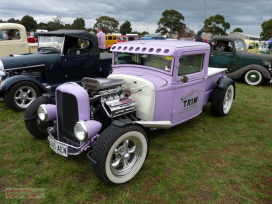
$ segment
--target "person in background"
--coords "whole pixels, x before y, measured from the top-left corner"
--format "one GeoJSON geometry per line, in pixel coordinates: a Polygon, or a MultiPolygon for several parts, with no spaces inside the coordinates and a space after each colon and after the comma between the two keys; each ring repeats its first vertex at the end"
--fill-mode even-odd
{"type": "Polygon", "coordinates": [[[269,56],[272,49],[272,40],[268,45],[268,49],[267,54],[269,54],[269,56]]]}
{"type": "Polygon", "coordinates": [[[229,46],[229,42],[225,41],[218,41],[217,44],[214,42],[211,43],[212,49],[216,51],[228,52],[232,52],[234,50],[229,46]]]}
{"type": "Polygon", "coordinates": [[[104,53],[104,52],[106,48],[106,37],[104,32],[103,34],[101,27],[98,27],[97,30],[98,44],[100,52],[100,53],[104,53]]]}
{"type": "Polygon", "coordinates": [[[204,40],[202,38],[202,31],[198,31],[196,36],[194,37],[193,41],[204,42],[204,40]]]}

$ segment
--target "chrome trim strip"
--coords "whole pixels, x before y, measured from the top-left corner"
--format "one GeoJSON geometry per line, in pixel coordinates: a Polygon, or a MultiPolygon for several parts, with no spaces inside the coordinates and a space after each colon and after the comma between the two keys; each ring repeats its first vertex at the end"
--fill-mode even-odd
{"type": "Polygon", "coordinates": [[[41,64],[39,65],[35,65],[23,67],[19,67],[15,68],[5,69],[5,71],[15,70],[18,69],[27,68],[40,67],[45,66],[45,64],[41,64]]]}
{"type": "Polygon", "coordinates": [[[172,127],[171,121],[133,121],[133,122],[141,125],[147,128],[154,128],[169,129],[172,127]]]}

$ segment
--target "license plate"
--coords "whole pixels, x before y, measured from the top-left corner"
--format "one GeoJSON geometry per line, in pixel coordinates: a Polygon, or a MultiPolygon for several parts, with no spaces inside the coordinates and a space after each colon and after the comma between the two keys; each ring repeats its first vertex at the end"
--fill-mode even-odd
{"type": "Polygon", "coordinates": [[[63,144],[61,144],[55,141],[50,137],[48,137],[49,142],[51,149],[53,149],[55,152],[56,153],[66,157],[68,157],[68,146],[63,144]]]}

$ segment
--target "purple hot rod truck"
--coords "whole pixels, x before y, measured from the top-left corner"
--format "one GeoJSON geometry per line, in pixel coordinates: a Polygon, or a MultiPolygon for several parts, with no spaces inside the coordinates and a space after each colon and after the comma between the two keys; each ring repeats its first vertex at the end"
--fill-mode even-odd
{"type": "Polygon", "coordinates": [[[229,113],[235,94],[235,85],[232,79],[225,76],[225,69],[208,68],[210,49],[209,44],[186,41],[166,41],[135,41],[116,44],[111,49],[112,53],[113,73],[106,78],[82,78],[82,86],[72,82],[68,82],[61,85],[55,90],[55,100],[50,100],[50,95],[44,95],[35,100],[28,108],[25,114],[25,124],[30,133],[38,139],[48,138],[50,147],[58,154],[66,157],[70,155],[77,155],[85,151],[90,150],[87,155],[91,162],[92,169],[97,177],[107,185],[115,185],[124,183],[129,181],[138,173],[147,157],[149,146],[148,134],[149,130],[170,128],[198,116],[202,111],[204,105],[211,102],[211,111],[216,116],[224,116],[229,113]]]}

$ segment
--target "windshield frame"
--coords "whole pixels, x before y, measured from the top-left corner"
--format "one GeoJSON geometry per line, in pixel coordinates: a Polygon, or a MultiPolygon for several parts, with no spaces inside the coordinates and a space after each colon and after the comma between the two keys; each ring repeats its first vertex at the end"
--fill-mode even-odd
{"type": "Polygon", "coordinates": [[[235,48],[237,52],[241,52],[246,51],[244,52],[248,51],[246,49],[246,45],[245,41],[240,39],[236,39],[234,42],[235,48]],[[241,43],[243,46],[236,46],[241,43]],[[244,49],[241,49],[242,48],[244,49]]]}
{"type": "Polygon", "coordinates": [[[63,52],[63,47],[65,39],[65,36],[45,35],[47,36],[39,35],[38,38],[38,49],[50,49],[59,50],[62,54],[63,52]],[[56,39],[53,41],[45,41],[48,39],[50,38],[56,39]]]}
{"type": "Polygon", "coordinates": [[[173,74],[175,58],[175,56],[155,54],[157,55],[152,54],[140,53],[120,52],[114,52],[113,59],[113,66],[128,67],[132,66],[135,67],[135,66],[140,68],[152,70],[166,74],[172,76],[173,74]],[[132,63],[122,63],[126,61],[120,60],[120,55],[125,55],[125,56],[121,56],[125,59],[126,56],[127,55],[133,56],[134,54],[134,59],[129,61],[132,63]],[[147,63],[147,58],[151,59],[151,57],[154,64],[161,66],[160,68],[156,66],[149,66],[153,63],[150,64],[150,62],[148,67],[147,63]],[[132,61],[135,60],[137,61],[132,61]]]}

